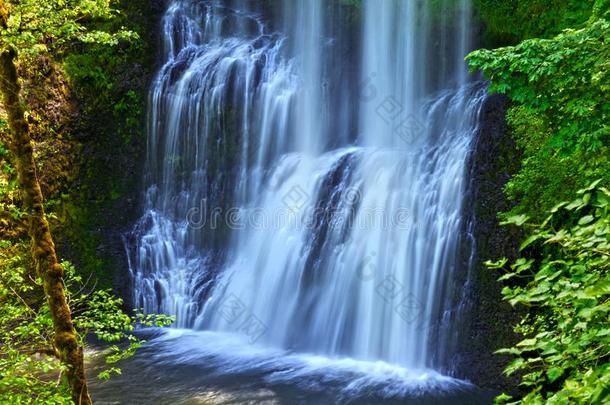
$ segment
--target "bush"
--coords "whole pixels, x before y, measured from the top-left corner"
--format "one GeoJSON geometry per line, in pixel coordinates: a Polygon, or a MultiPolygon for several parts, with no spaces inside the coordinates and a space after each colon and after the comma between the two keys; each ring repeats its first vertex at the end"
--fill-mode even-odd
{"type": "MultiPolygon", "coordinates": [[[[571,202],[562,202],[551,210],[551,214],[542,224],[532,224],[526,216],[511,217],[506,223],[524,228],[530,236],[521,244],[522,257],[515,261],[500,279],[505,283],[502,294],[511,305],[525,307],[528,312],[514,330],[526,337],[512,348],[501,349],[498,353],[514,355],[514,359],[505,370],[506,374],[522,373],[521,383],[530,392],[517,403],[544,403],[555,404],[578,403],[586,404],[607,403],[610,399],[610,327],[608,323],[610,308],[610,190],[598,187],[596,183],[578,192],[578,198],[571,202]]],[[[507,260],[494,263],[488,262],[488,267],[505,269],[507,260]]],[[[505,395],[498,398],[498,402],[507,402],[511,398],[505,395]]]]}
{"type": "MultiPolygon", "coordinates": [[[[71,392],[61,377],[63,368],[58,360],[52,342],[54,334],[51,316],[42,293],[41,280],[34,276],[27,242],[2,240],[0,246],[0,344],[2,351],[0,358],[0,403],[71,403],[71,392]]],[[[88,287],[76,273],[74,267],[64,261],[65,281],[75,324],[81,338],[91,334],[110,344],[102,353],[107,366],[100,371],[98,378],[106,379],[121,370],[116,363],[133,355],[143,342],[131,333],[137,325],[156,326],[168,325],[173,320],[164,316],[144,316],[138,313],[133,318],[122,311],[123,301],[106,290],[87,292],[88,287]]]]}
{"type": "Polygon", "coordinates": [[[513,101],[508,120],[518,147],[523,153],[522,167],[518,174],[507,184],[506,191],[510,198],[518,203],[510,215],[526,214],[534,218],[540,218],[559,201],[567,199],[579,189],[585,187],[596,179],[601,179],[604,185],[610,184],[610,125],[607,120],[610,115],[610,104],[606,102],[610,86],[610,23],[604,19],[593,19],[582,29],[565,31],[553,39],[535,39],[527,40],[516,46],[491,50],[478,50],[469,55],[468,60],[473,70],[481,69],[491,82],[490,91],[506,94],[513,101]]]}

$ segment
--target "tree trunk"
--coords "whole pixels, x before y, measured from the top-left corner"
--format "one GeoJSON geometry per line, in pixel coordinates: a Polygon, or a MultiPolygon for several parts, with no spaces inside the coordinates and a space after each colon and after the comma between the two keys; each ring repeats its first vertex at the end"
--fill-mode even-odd
{"type": "MultiPolygon", "coordinates": [[[[0,50],[0,90],[2,94],[4,107],[7,113],[11,137],[10,147],[14,155],[19,182],[22,189],[24,210],[28,213],[29,231],[32,242],[33,256],[37,273],[43,281],[44,289],[54,326],[54,344],[61,362],[67,367],[66,376],[72,391],[72,398],[76,404],[87,405],[92,403],[88,391],[84,370],[83,351],[72,321],[70,309],[67,303],[63,280],[63,269],[58,261],[48,222],[43,207],[43,197],[37,176],[29,130],[19,95],[20,89],[15,63],[16,52],[11,49],[0,50]]],[[[0,0],[0,30],[6,26],[6,10],[2,0],[0,0]]]]}

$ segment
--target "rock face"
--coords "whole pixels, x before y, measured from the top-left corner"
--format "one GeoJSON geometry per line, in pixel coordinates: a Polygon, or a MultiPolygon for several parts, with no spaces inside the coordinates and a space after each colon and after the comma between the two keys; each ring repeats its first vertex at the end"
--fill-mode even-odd
{"type": "Polygon", "coordinates": [[[494,260],[504,257],[511,259],[515,257],[521,237],[512,229],[500,226],[497,213],[509,210],[511,206],[504,196],[503,187],[518,168],[519,158],[513,141],[510,136],[505,117],[508,107],[508,100],[503,96],[495,94],[488,97],[482,106],[480,127],[480,131],[471,160],[471,173],[470,200],[466,207],[471,210],[473,225],[471,229],[476,245],[476,253],[475,262],[467,298],[466,319],[463,325],[465,332],[460,339],[458,351],[461,355],[457,370],[459,376],[468,379],[480,387],[511,392],[517,391],[517,379],[504,377],[501,373],[509,358],[493,354],[498,349],[510,346],[516,342],[518,337],[512,330],[518,319],[517,314],[511,306],[502,300],[501,285],[497,280],[499,273],[488,269],[483,263],[488,260],[494,260]]]}
{"type": "Polygon", "coordinates": [[[79,148],[79,152],[69,155],[69,160],[79,160],[78,172],[72,182],[67,182],[66,198],[61,208],[61,219],[56,230],[58,250],[61,257],[74,263],[84,280],[89,280],[89,287],[111,288],[126,301],[126,309],[130,307],[131,293],[128,262],[123,239],[141,214],[141,199],[144,157],[146,145],[146,103],[150,83],[157,68],[156,52],[159,48],[159,23],[166,4],[161,0],[136,0],[120,7],[129,22],[128,29],[137,30],[141,41],[139,51],[126,48],[129,56],[125,57],[120,46],[107,52],[115,52],[122,61],[113,68],[112,87],[106,95],[111,104],[98,102],[93,95],[76,88],[74,92],[77,112],[73,115],[71,125],[67,135],[79,148]],[[117,100],[134,93],[141,102],[138,110],[129,112],[140,122],[131,123],[120,122],[116,118],[117,100]]]}

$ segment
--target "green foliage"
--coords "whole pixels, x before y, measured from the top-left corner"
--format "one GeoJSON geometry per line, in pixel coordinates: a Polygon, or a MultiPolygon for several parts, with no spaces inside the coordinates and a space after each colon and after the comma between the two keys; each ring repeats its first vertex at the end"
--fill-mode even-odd
{"type": "MultiPolygon", "coordinates": [[[[517,403],[542,403],[557,404],[576,403],[589,404],[610,402],[610,326],[608,322],[610,309],[610,190],[596,186],[598,182],[578,192],[578,199],[561,203],[551,210],[551,215],[541,224],[531,224],[526,216],[516,216],[505,222],[526,229],[529,236],[521,245],[522,257],[515,261],[500,279],[505,285],[501,294],[511,305],[526,307],[528,312],[516,328],[525,338],[514,347],[503,349],[498,352],[516,357],[505,370],[506,374],[521,373],[521,384],[530,392],[517,403]]],[[[490,268],[505,270],[507,259],[494,263],[487,263],[490,268]]],[[[510,401],[509,397],[503,396],[498,402],[510,401]]]]}
{"type": "Polygon", "coordinates": [[[131,156],[135,152],[125,147],[141,142],[144,136],[144,127],[142,123],[145,107],[145,79],[140,71],[138,77],[141,82],[133,82],[133,78],[138,72],[127,72],[132,66],[153,65],[146,59],[155,53],[146,49],[139,41],[129,43],[127,47],[117,47],[111,48],[95,44],[80,48],[63,59],[63,66],[73,94],[82,107],[79,120],[84,136],[80,139],[86,143],[91,154],[81,173],[82,184],[76,189],[71,190],[69,198],[64,201],[63,209],[66,221],[62,231],[76,251],[79,270],[85,273],[95,273],[97,279],[106,287],[112,284],[113,273],[109,269],[118,267],[98,251],[98,246],[102,243],[98,234],[92,233],[90,229],[97,229],[107,224],[108,214],[103,215],[103,210],[110,209],[111,203],[134,187],[137,179],[119,172],[121,154],[131,156]]]}
{"type": "Polygon", "coordinates": [[[86,105],[88,112],[99,112],[105,108],[109,110],[116,104],[120,107],[114,111],[113,119],[118,121],[119,134],[128,142],[131,134],[138,131],[143,102],[136,93],[128,89],[116,94],[116,69],[139,52],[139,35],[134,31],[128,30],[121,24],[126,22],[123,16],[113,6],[117,4],[117,0],[50,0],[42,2],[35,0],[24,0],[14,1],[8,0],[8,26],[0,31],[0,49],[9,48],[17,50],[21,61],[28,64],[32,58],[41,55],[50,55],[55,59],[66,57],[66,70],[71,83],[77,92],[89,95],[86,105]]]}
{"type": "Polygon", "coordinates": [[[115,129],[124,144],[130,143],[133,134],[141,133],[141,119],[144,109],[145,101],[141,95],[132,89],[124,88],[126,83],[121,83],[121,77],[117,75],[118,71],[137,56],[141,46],[136,42],[132,42],[127,49],[119,49],[109,48],[102,45],[93,45],[79,52],[72,53],[65,58],[64,63],[65,71],[77,98],[83,101],[86,114],[102,116],[110,118],[108,126],[115,129]]]}
{"type": "Polygon", "coordinates": [[[52,378],[43,379],[38,376],[48,375],[50,370],[59,370],[61,366],[56,359],[38,354],[37,349],[48,348],[49,336],[42,331],[49,331],[51,327],[51,320],[47,311],[40,311],[32,306],[35,301],[41,299],[36,293],[31,276],[26,270],[27,249],[23,246],[16,246],[6,240],[2,240],[0,247],[0,344],[2,351],[0,358],[0,403],[26,403],[38,400],[50,403],[60,403],[70,396],[66,386],[59,384],[52,378]]]}
{"type": "MultiPolygon", "coordinates": [[[[55,355],[52,343],[53,331],[52,319],[42,293],[41,281],[33,275],[27,243],[3,240],[0,245],[0,344],[2,351],[0,358],[0,403],[54,403],[61,404],[70,402],[70,393],[61,376],[62,367],[55,355]]],[[[173,320],[164,316],[145,316],[140,314],[130,317],[121,310],[123,303],[109,291],[101,290],[87,292],[87,286],[69,263],[64,262],[66,288],[70,293],[69,297],[75,324],[80,336],[94,335],[100,340],[111,344],[102,354],[108,366],[101,370],[97,377],[105,379],[120,371],[117,362],[133,355],[143,342],[132,334],[135,325],[156,326],[166,326],[173,320]]]]}
{"type": "MultiPolygon", "coordinates": [[[[130,23],[113,8],[114,0],[8,0],[8,28],[0,30],[0,49],[11,48],[17,51],[25,90],[36,88],[34,105],[46,105],[44,98],[53,93],[64,94],[70,92],[58,81],[60,88],[45,88],[50,83],[28,76],[34,61],[62,62],[72,91],[87,114],[105,121],[97,136],[105,142],[107,133],[115,134],[119,145],[129,142],[131,135],[140,131],[140,118],[144,101],[125,81],[125,65],[143,59],[144,50],[134,32],[124,29],[122,23],[130,23]]],[[[5,158],[9,153],[0,143],[0,162],[2,170],[0,177],[0,231],[3,239],[0,245],[0,348],[0,403],[69,403],[70,394],[61,377],[62,365],[58,362],[52,343],[53,331],[51,318],[42,292],[41,281],[31,272],[30,253],[19,224],[22,218],[12,167],[5,158]]],[[[97,376],[104,379],[120,371],[117,362],[134,354],[143,342],[131,333],[137,325],[164,326],[172,322],[168,317],[135,315],[130,317],[122,311],[123,303],[108,290],[96,289],[76,274],[73,266],[63,263],[66,273],[64,278],[76,327],[81,337],[93,336],[108,344],[101,354],[107,365],[97,376]]],[[[131,1],[124,8],[141,13],[143,1],[131,1]]],[[[0,135],[6,132],[6,122],[0,118],[0,135]]],[[[97,280],[108,271],[106,267],[92,278],[97,280]]],[[[49,138],[71,135],[48,132],[49,138]]],[[[66,195],[66,199],[74,200],[73,195],[66,195]]],[[[88,212],[80,206],[82,214],[88,212]]],[[[89,226],[86,235],[92,234],[89,226]]],[[[87,242],[87,247],[97,245],[87,242]]],[[[53,211],[48,216],[54,219],[53,211]]]]}
{"type": "MultiPolygon", "coordinates": [[[[610,399],[610,330],[608,326],[610,283],[608,268],[610,264],[610,194],[605,186],[610,185],[610,106],[607,102],[610,79],[610,24],[607,20],[610,2],[606,0],[591,2],[540,2],[536,1],[498,2],[480,0],[479,4],[497,8],[488,22],[496,29],[517,40],[539,35],[547,36],[572,24],[580,28],[565,30],[551,39],[528,39],[513,47],[475,51],[467,58],[473,70],[481,70],[490,81],[490,91],[505,94],[513,101],[507,119],[515,142],[523,157],[520,170],[506,185],[505,194],[516,203],[511,212],[499,215],[509,224],[522,228],[530,236],[522,243],[520,256],[500,279],[504,284],[503,297],[514,306],[528,309],[515,331],[525,337],[518,345],[498,351],[516,357],[505,369],[507,374],[517,373],[527,393],[518,403],[607,403],[610,399]],[[578,200],[557,204],[573,197],[580,188],[578,200]]],[[[504,269],[508,260],[487,264],[494,269],[504,269]]],[[[510,402],[513,398],[503,395],[497,398],[498,403],[510,402]]]]}
{"type": "MultiPolygon", "coordinates": [[[[105,254],[98,248],[105,243],[101,235],[110,215],[106,211],[116,210],[113,199],[126,194],[135,187],[137,176],[125,176],[123,161],[131,159],[144,137],[143,119],[149,69],[154,66],[155,42],[151,32],[157,29],[156,9],[147,0],[101,0],[97,6],[108,12],[95,15],[83,13],[77,22],[80,26],[78,32],[114,32],[109,40],[85,42],[83,36],[73,35],[62,39],[61,46],[54,38],[59,34],[49,28],[50,22],[46,21],[45,48],[30,49],[33,43],[12,38],[10,43],[19,48],[18,62],[23,82],[23,95],[32,130],[40,128],[32,137],[38,143],[36,151],[42,150],[39,145],[49,145],[58,139],[74,148],[70,153],[36,155],[38,166],[44,171],[57,167],[60,159],[70,171],[70,178],[42,177],[50,180],[53,190],[61,190],[61,199],[46,192],[50,189],[43,186],[48,214],[57,216],[52,225],[60,251],[68,254],[85,277],[93,273],[100,287],[110,287],[114,276],[112,269],[121,268],[114,256],[105,254]],[[53,80],[49,79],[48,64],[57,73],[53,80]],[[43,65],[40,73],[32,67],[43,65]],[[81,150],[87,154],[86,159],[82,159],[81,150]]],[[[22,9],[30,7],[32,13],[57,12],[65,17],[68,12],[63,7],[80,7],[80,3],[74,0],[41,4],[33,0],[21,1],[9,1],[11,18],[16,19],[22,9]]],[[[0,197],[0,209],[7,207],[0,216],[0,229],[6,212],[17,213],[18,200],[0,197]]],[[[44,18],[40,15],[20,30],[38,30],[35,22],[44,18]]],[[[74,23],[55,16],[58,20],[54,26],[74,23]]],[[[0,116],[0,136],[3,131],[3,122],[0,116]]]]}
{"type": "Polygon", "coordinates": [[[9,9],[9,18],[7,24],[7,28],[2,30],[0,37],[0,48],[11,47],[26,55],[34,55],[51,52],[57,52],[67,47],[74,41],[79,41],[87,43],[100,43],[115,45],[122,39],[129,39],[136,35],[128,31],[119,31],[115,33],[110,33],[103,30],[91,30],[83,23],[89,21],[101,21],[110,19],[117,13],[112,9],[110,0],[22,0],[18,1],[8,1],[9,9]]]}
{"type": "Polygon", "coordinates": [[[506,189],[508,196],[519,203],[511,214],[527,214],[538,219],[558,201],[566,198],[595,179],[601,178],[604,184],[610,183],[610,126],[609,122],[610,106],[607,102],[610,79],[610,23],[603,19],[592,19],[585,27],[577,30],[567,30],[552,39],[535,39],[527,40],[514,47],[475,51],[467,58],[473,70],[481,69],[491,82],[489,91],[507,94],[515,103],[508,116],[508,120],[518,147],[523,153],[522,169],[508,184],[506,189]]]}
{"type": "Polygon", "coordinates": [[[15,170],[8,160],[9,153],[7,148],[0,140],[0,230],[11,225],[12,223],[21,221],[25,216],[25,214],[16,202],[18,191],[17,183],[15,177],[15,170]]]}
{"type": "MultiPolygon", "coordinates": [[[[136,312],[135,317],[130,317],[119,309],[124,305],[122,299],[115,297],[109,290],[97,290],[88,295],[81,296],[74,300],[72,305],[83,310],[76,311],[75,324],[81,335],[94,334],[98,340],[113,344],[105,350],[105,360],[107,364],[113,364],[130,357],[139,349],[144,341],[131,334],[136,325],[162,327],[173,323],[173,318],[162,315],[146,315],[136,312]]],[[[111,367],[99,372],[98,377],[102,379],[108,379],[114,373],[120,373],[120,367],[111,367]]]]}
{"type": "Polygon", "coordinates": [[[593,13],[593,18],[602,18],[607,20],[610,16],[610,0],[597,0],[594,5],[592,15],[593,13]]]}
{"type": "Polygon", "coordinates": [[[486,26],[486,33],[490,42],[504,44],[513,44],[523,40],[538,37],[549,38],[568,28],[576,27],[586,22],[591,15],[594,0],[514,0],[510,1],[502,0],[475,0],[476,7],[486,26]]]}

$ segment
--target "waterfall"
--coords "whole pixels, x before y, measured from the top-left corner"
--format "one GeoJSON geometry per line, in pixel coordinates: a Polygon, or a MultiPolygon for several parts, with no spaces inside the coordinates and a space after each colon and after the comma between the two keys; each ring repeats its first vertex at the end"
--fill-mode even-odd
{"type": "Polygon", "coordinates": [[[477,129],[477,118],[485,90],[481,85],[469,82],[463,58],[470,46],[470,1],[362,0],[362,19],[339,25],[334,21],[353,6],[322,0],[287,0],[274,2],[173,0],[163,19],[163,63],[150,89],[144,213],[128,242],[134,305],[149,313],[175,314],[177,327],[231,332],[243,335],[253,344],[327,356],[386,362],[416,369],[450,370],[464,278],[471,246],[463,240],[468,157],[477,129]],[[354,49],[354,37],[362,40],[361,48],[354,49]]]}

